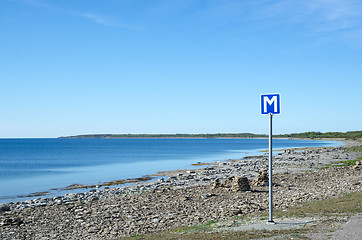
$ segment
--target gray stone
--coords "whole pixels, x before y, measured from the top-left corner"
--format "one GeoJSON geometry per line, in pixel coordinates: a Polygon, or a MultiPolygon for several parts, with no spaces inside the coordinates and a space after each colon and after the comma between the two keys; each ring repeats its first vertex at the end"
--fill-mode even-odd
{"type": "Polygon", "coordinates": [[[267,172],[268,171],[264,169],[260,169],[256,179],[253,180],[252,184],[255,186],[264,186],[268,183],[269,179],[269,177],[267,172]]]}
{"type": "Polygon", "coordinates": [[[1,204],[0,207],[0,212],[4,212],[9,211],[11,210],[9,206],[5,204],[1,204]]]}
{"type": "Polygon", "coordinates": [[[234,177],[233,181],[232,182],[231,190],[234,191],[248,191],[250,190],[250,186],[249,181],[247,177],[243,176],[244,177],[234,177]]]}
{"type": "Polygon", "coordinates": [[[211,183],[211,187],[215,189],[215,188],[219,188],[222,187],[222,183],[221,185],[220,179],[216,179],[211,183]]]}

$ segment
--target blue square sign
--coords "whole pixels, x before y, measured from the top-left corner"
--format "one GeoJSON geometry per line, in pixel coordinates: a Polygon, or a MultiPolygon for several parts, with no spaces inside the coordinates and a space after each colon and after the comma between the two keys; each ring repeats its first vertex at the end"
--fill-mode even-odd
{"type": "Polygon", "coordinates": [[[261,114],[280,114],[280,94],[262,94],[261,97],[261,114]]]}

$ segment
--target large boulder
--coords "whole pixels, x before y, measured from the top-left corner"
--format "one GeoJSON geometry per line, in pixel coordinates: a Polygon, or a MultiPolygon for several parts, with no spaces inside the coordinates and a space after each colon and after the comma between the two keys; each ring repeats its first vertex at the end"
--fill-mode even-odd
{"type": "Polygon", "coordinates": [[[362,161],[356,161],[356,164],[352,167],[355,169],[361,169],[362,167],[362,161]]]}
{"type": "Polygon", "coordinates": [[[4,204],[0,204],[0,212],[10,211],[10,207],[8,205],[4,204]]]}
{"type": "Polygon", "coordinates": [[[255,186],[263,186],[267,185],[267,184],[269,180],[269,178],[267,170],[263,169],[260,169],[258,174],[256,178],[256,179],[253,180],[252,184],[255,186]]]}
{"type": "Polygon", "coordinates": [[[250,186],[248,178],[243,176],[244,177],[234,177],[231,187],[231,190],[234,191],[248,191],[250,190],[250,186]]]}
{"type": "Polygon", "coordinates": [[[220,179],[216,179],[211,183],[211,186],[213,189],[218,188],[224,187],[223,186],[221,182],[220,179]]]}
{"type": "Polygon", "coordinates": [[[248,191],[250,190],[250,186],[248,178],[244,176],[238,177],[240,176],[232,176],[228,178],[223,182],[221,182],[220,179],[217,179],[212,182],[211,185],[212,188],[225,188],[229,190],[236,191],[248,191]]]}

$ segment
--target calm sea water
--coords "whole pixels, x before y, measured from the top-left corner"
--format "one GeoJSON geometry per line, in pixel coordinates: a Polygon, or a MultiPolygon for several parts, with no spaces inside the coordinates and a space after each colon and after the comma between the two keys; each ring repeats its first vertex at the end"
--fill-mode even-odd
{"type": "MultiPolygon", "coordinates": [[[[247,155],[256,155],[258,151],[268,148],[268,139],[262,139],[0,139],[0,202],[17,201],[27,199],[18,196],[54,189],[63,188],[72,184],[80,184],[91,185],[113,180],[139,177],[149,174],[154,174],[161,170],[170,170],[184,168],[192,168],[191,163],[217,161],[233,158],[241,158],[247,155]]],[[[277,139],[273,140],[273,149],[298,147],[331,146],[342,145],[338,142],[277,139]]],[[[49,196],[64,194],[58,190],[52,190],[49,196]]]]}

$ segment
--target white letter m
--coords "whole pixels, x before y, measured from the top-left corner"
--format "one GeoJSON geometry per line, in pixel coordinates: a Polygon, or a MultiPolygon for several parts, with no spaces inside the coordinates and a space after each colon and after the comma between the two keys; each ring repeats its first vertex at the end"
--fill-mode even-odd
{"type": "Polygon", "coordinates": [[[267,110],[267,104],[271,106],[274,104],[274,112],[277,112],[278,108],[277,110],[277,96],[273,96],[270,100],[268,97],[269,96],[264,96],[264,111],[266,114],[267,110]]]}

